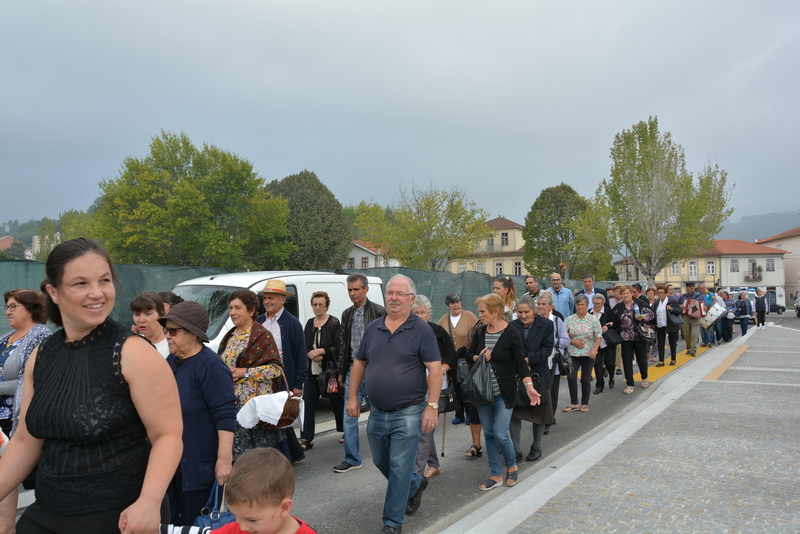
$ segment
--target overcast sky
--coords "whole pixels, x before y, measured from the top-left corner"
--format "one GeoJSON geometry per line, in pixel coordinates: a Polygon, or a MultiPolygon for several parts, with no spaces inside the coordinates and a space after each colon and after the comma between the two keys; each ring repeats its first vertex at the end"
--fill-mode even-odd
{"type": "Polygon", "coordinates": [[[521,223],[541,189],[565,182],[587,197],[610,172],[609,152],[615,134],[654,114],[685,151],[688,170],[698,172],[707,162],[718,163],[736,185],[732,193],[733,221],[743,215],[798,209],[800,154],[800,1],[700,1],[418,1],[212,1],[58,2],[46,1],[0,3],[0,180],[3,194],[0,221],[58,216],[65,209],[87,209],[99,194],[98,181],[117,177],[125,156],[146,156],[151,138],[163,131],[184,132],[199,146],[205,141],[251,160],[256,171],[269,181],[307,169],[315,172],[345,206],[364,200],[388,204],[398,200],[399,186],[460,186],[487,211],[521,223]]]}

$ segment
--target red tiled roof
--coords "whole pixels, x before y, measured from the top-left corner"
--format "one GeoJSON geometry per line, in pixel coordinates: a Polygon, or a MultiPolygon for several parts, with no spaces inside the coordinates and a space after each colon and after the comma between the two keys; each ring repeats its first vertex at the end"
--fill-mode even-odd
{"type": "Polygon", "coordinates": [[[0,250],[3,250],[9,247],[13,244],[14,240],[14,238],[10,236],[7,235],[0,238],[0,250]]]}
{"type": "Polygon", "coordinates": [[[715,240],[716,247],[713,250],[705,251],[705,255],[721,255],[744,254],[786,254],[786,250],[779,249],[751,243],[736,239],[729,239],[727,240],[715,240]]]}
{"type": "Polygon", "coordinates": [[[379,254],[379,251],[377,247],[366,241],[354,240],[354,244],[366,249],[375,254],[379,254]]]}
{"type": "Polygon", "coordinates": [[[757,243],[761,243],[766,242],[783,239],[791,237],[795,237],[800,236],[800,227],[795,228],[765,239],[756,240],[757,243]]]}
{"type": "Polygon", "coordinates": [[[509,228],[520,229],[524,229],[524,226],[509,220],[501,216],[494,219],[487,221],[486,223],[490,228],[497,229],[505,229],[509,228]]]}

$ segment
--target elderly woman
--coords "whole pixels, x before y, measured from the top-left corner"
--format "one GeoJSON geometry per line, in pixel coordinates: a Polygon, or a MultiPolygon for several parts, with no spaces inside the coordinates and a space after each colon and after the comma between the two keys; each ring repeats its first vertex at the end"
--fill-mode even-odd
{"type": "MultiPolygon", "coordinates": [[[[470,311],[462,309],[462,300],[460,294],[452,292],[445,297],[445,302],[450,312],[442,316],[439,320],[437,324],[446,330],[452,340],[457,351],[465,346],[467,337],[471,328],[478,320],[476,316],[470,311]]],[[[460,388],[456,388],[456,397],[460,406],[458,410],[456,410],[455,417],[452,421],[453,424],[461,424],[466,420],[468,425],[470,422],[470,418],[464,414],[465,410],[463,400],[460,393],[460,388]]]]}
{"type": "MultiPolygon", "coordinates": [[[[523,352],[532,376],[536,374],[540,377],[545,388],[544,395],[549,395],[549,389],[551,384],[550,371],[548,363],[553,351],[555,329],[552,321],[538,314],[535,299],[527,294],[521,297],[517,303],[517,312],[518,318],[509,324],[520,332],[523,343],[523,352]]],[[[553,421],[552,404],[548,404],[526,407],[515,406],[510,424],[510,434],[517,458],[521,460],[521,434],[522,420],[532,423],[533,443],[529,453],[526,457],[526,461],[536,461],[542,457],[541,443],[544,433],[545,425],[550,425],[553,421]]]]}
{"type": "MultiPolygon", "coordinates": [[[[656,309],[657,301],[657,291],[655,287],[651,286],[646,289],[644,299],[653,311],[656,309]]],[[[656,340],[652,340],[648,342],[648,361],[653,362],[658,362],[658,349],[656,345],[656,340]]]]}
{"type": "MultiPolygon", "coordinates": [[[[558,405],[559,388],[561,375],[560,374],[559,367],[554,357],[557,350],[565,353],[570,343],[569,336],[564,325],[563,318],[559,312],[555,310],[555,303],[552,292],[546,290],[539,293],[537,300],[537,311],[540,316],[550,319],[554,326],[554,345],[553,352],[548,362],[550,370],[550,379],[551,387],[550,391],[551,399],[551,409],[558,405]]],[[[549,433],[550,425],[545,424],[544,435],[549,433]]],[[[556,424],[555,411],[552,424],[556,424]]]]}
{"type": "Polygon", "coordinates": [[[18,428],[0,459],[0,498],[5,498],[37,464],[36,501],[26,509],[17,524],[17,532],[90,532],[94,534],[118,534],[122,532],[156,532],[160,522],[169,522],[162,506],[167,487],[179,463],[182,450],[182,421],[177,386],[167,363],[149,343],[109,317],[116,299],[116,276],[108,254],[95,242],[81,237],[61,243],[52,250],[45,265],[46,279],[42,282],[48,317],[61,329],[45,340],[31,354],[26,370],[18,428]],[[58,525],[46,529],[41,525],[58,525]]]}
{"type": "Polygon", "coordinates": [[[565,326],[570,337],[570,345],[567,350],[571,358],[572,369],[568,377],[568,383],[570,394],[570,404],[562,411],[567,412],[577,411],[588,412],[588,404],[591,391],[591,379],[592,371],[602,339],[602,328],[597,318],[588,313],[589,301],[585,294],[580,294],[575,297],[575,305],[576,313],[568,317],[565,321],[565,326]],[[577,376],[579,369],[581,373],[581,404],[578,406],[578,395],[577,376]]]}
{"type": "Polygon", "coordinates": [[[510,487],[515,485],[518,479],[515,451],[509,435],[509,427],[516,395],[516,376],[520,377],[533,406],[539,405],[539,395],[534,388],[529,369],[525,361],[521,336],[515,328],[510,328],[504,317],[504,302],[498,294],[488,294],[476,300],[482,326],[473,338],[467,353],[467,360],[476,363],[480,357],[489,363],[494,400],[491,405],[478,407],[486,442],[486,448],[492,475],[478,488],[483,491],[494,489],[503,482],[500,459],[502,453],[507,473],[506,485],[510,487]]]}
{"type": "MultiPolygon", "coordinates": [[[[594,368],[596,380],[596,388],[592,393],[596,395],[604,391],[605,383],[605,371],[607,371],[609,379],[609,388],[613,389],[615,382],[616,354],[616,345],[609,347],[603,338],[598,351],[598,356],[595,360],[594,368]]],[[[611,309],[605,306],[606,299],[604,295],[595,293],[592,298],[593,307],[590,312],[598,321],[604,334],[610,329],[615,329],[615,316],[611,309]]]]}
{"type": "Polygon", "coordinates": [[[134,330],[148,340],[165,359],[170,352],[167,340],[162,327],[158,320],[166,314],[164,301],[157,293],[149,291],[138,294],[131,301],[130,307],[133,314],[134,330]]]}
{"type": "Polygon", "coordinates": [[[624,285],[621,290],[621,301],[613,308],[622,339],[622,355],[626,386],[623,393],[627,395],[633,393],[634,389],[633,357],[637,359],[641,376],[641,386],[644,390],[649,387],[648,376],[647,349],[647,341],[641,338],[638,332],[638,327],[646,324],[654,319],[654,313],[643,301],[634,299],[634,290],[630,285],[624,285]]]}
{"type": "Polygon", "coordinates": [[[668,336],[669,340],[671,358],[670,365],[676,365],[677,345],[678,333],[680,329],[680,325],[674,323],[672,317],[682,315],[683,309],[675,297],[668,297],[666,288],[660,285],[657,289],[657,297],[655,305],[653,308],[656,320],[656,328],[658,352],[658,362],[655,367],[660,367],[664,366],[665,354],[665,343],[668,336]]]}
{"type": "Polygon", "coordinates": [[[178,388],[183,422],[183,452],[180,465],[168,488],[173,525],[190,526],[201,511],[208,499],[215,478],[219,484],[224,484],[232,467],[232,449],[236,418],[236,399],[233,392],[231,371],[222,363],[214,351],[204,345],[209,339],[206,333],[209,321],[208,314],[202,305],[193,301],[187,301],[174,306],[166,316],[159,319],[167,337],[170,353],[166,360],[173,371],[178,388]]]}
{"type": "MultiPolygon", "coordinates": [[[[5,313],[11,330],[0,338],[0,394],[0,427],[7,436],[11,436],[17,424],[20,408],[24,370],[32,350],[51,334],[50,330],[45,326],[46,318],[42,293],[29,289],[18,289],[4,293],[5,313]]],[[[13,532],[15,527],[18,497],[18,489],[14,488],[8,496],[0,502],[0,532],[13,532]]]]}
{"type": "MultiPolygon", "coordinates": [[[[425,295],[417,295],[412,307],[412,313],[426,321],[430,326],[435,334],[440,354],[442,358],[442,367],[443,375],[442,386],[443,390],[455,381],[456,352],[448,332],[438,325],[430,322],[432,307],[430,300],[425,295]]],[[[434,436],[434,430],[427,432],[422,432],[418,447],[414,472],[427,478],[431,477],[440,473],[440,466],[436,451],[434,436]]],[[[429,401],[438,403],[438,399],[434,400],[429,401]]]]}
{"type": "MultiPolygon", "coordinates": [[[[300,444],[304,451],[313,448],[315,433],[315,417],[318,401],[322,393],[320,389],[319,378],[321,374],[325,377],[330,366],[337,370],[340,347],[342,340],[342,326],[337,318],[327,313],[330,303],[328,292],[318,291],[311,296],[311,304],[314,317],[310,318],[305,326],[304,332],[308,357],[308,374],[303,392],[304,408],[304,424],[301,435],[300,444]]],[[[335,419],[337,431],[343,432],[343,424],[344,396],[340,393],[331,395],[329,399],[335,419]]]]}
{"type": "MultiPolygon", "coordinates": [[[[282,372],[282,366],[277,346],[271,333],[256,321],[258,306],[258,299],[255,293],[246,289],[232,291],[229,297],[229,314],[235,326],[222,338],[218,351],[224,363],[232,371],[238,410],[253,397],[278,391],[282,372]]],[[[244,429],[237,421],[233,446],[233,460],[248,450],[258,447],[277,447],[290,459],[284,430],[263,428],[257,425],[250,429],[244,429]]]]}
{"type": "Polygon", "coordinates": [[[506,275],[500,275],[495,281],[493,285],[493,292],[501,297],[504,305],[504,320],[509,321],[517,318],[515,309],[516,303],[516,289],[512,278],[506,275]]]}

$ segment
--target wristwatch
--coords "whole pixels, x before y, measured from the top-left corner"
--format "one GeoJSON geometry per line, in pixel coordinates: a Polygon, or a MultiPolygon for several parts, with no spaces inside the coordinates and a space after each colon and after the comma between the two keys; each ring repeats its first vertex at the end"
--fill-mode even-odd
{"type": "Polygon", "coordinates": [[[431,402],[427,403],[427,406],[431,407],[435,410],[438,411],[439,406],[438,403],[429,403],[431,402]]]}

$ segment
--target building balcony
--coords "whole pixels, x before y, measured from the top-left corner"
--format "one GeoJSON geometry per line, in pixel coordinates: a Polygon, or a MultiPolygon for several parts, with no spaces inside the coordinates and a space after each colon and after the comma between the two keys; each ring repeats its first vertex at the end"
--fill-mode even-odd
{"type": "Polygon", "coordinates": [[[752,273],[750,274],[745,274],[744,279],[747,282],[753,282],[762,281],[762,274],[752,273]]]}

